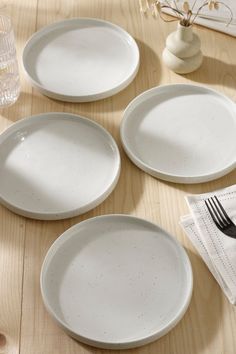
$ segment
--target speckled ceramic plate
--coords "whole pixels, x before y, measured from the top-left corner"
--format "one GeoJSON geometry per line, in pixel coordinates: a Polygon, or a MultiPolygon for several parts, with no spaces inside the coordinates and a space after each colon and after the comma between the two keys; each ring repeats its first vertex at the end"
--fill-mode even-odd
{"type": "Polygon", "coordinates": [[[103,201],[113,190],[119,178],[120,166],[120,157],[118,148],[112,136],[101,126],[90,120],[76,115],[65,113],[46,113],[21,120],[14,124],[0,135],[0,202],[13,211],[24,216],[43,220],[61,219],[81,214],[93,208],[103,201]]]}
{"type": "Polygon", "coordinates": [[[101,348],[120,349],[136,347],[153,341],[164,335],[177,324],[184,314],[189,304],[192,291],[192,273],[189,259],[181,245],[172,237],[156,225],[145,220],[130,216],[122,215],[105,215],[86,220],[74,226],[68,230],[56,240],[49,250],[43,264],[41,274],[41,291],[46,308],[59,325],[72,336],[82,342],[101,348]]]}
{"type": "Polygon", "coordinates": [[[236,106],[234,102],[222,94],[203,86],[184,84],[157,86],[136,97],[129,105],[125,111],[121,127],[121,137],[124,149],[132,161],[143,170],[155,177],[177,183],[195,183],[206,182],[220,177],[233,170],[236,166],[236,106]]]}
{"type": "Polygon", "coordinates": [[[25,71],[32,85],[45,95],[60,100],[72,102],[82,102],[98,100],[115,94],[123,89],[133,80],[137,73],[139,66],[139,49],[134,39],[124,30],[118,26],[109,22],[103,20],[92,18],[75,18],[54,23],[47,26],[38,31],[30,38],[25,47],[23,53],[23,63],[25,71]]]}

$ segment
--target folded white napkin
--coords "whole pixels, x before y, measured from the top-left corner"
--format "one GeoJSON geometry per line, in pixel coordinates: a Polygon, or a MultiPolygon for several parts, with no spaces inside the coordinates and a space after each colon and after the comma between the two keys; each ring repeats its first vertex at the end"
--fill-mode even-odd
{"type": "MultiPolygon", "coordinates": [[[[227,26],[226,25],[230,18],[230,13],[228,9],[223,5],[220,2],[218,10],[209,10],[207,5],[201,12],[201,14],[210,16],[215,17],[215,21],[214,19],[207,19],[199,17],[196,18],[196,23],[209,28],[234,36],[236,36],[236,26],[235,22],[236,14],[236,1],[234,0],[225,0],[221,1],[226,4],[225,5],[229,6],[233,14],[233,20],[231,24],[227,26]],[[219,20],[222,19],[222,22],[219,20]]],[[[193,4],[194,0],[190,0],[190,5],[193,4]]],[[[198,4],[202,1],[197,0],[196,4],[198,4]]]]}
{"type": "Polygon", "coordinates": [[[215,195],[216,195],[232,220],[236,223],[236,185],[232,186],[212,193],[209,193],[185,197],[191,213],[192,214],[182,217],[180,223],[188,237],[196,248],[211,272],[232,304],[236,305],[236,240],[223,234],[215,225],[205,205],[204,200],[215,195]]]}
{"type": "MultiPolygon", "coordinates": [[[[236,25],[234,21],[234,24],[227,25],[223,22],[211,19],[207,19],[199,17],[199,18],[196,19],[195,23],[208,28],[219,31],[232,36],[236,37],[236,25]]],[[[234,20],[235,22],[235,18],[234,16],[234,20]]]]}
{"type": "MultiPolygon", "coordinates": [[[[208,6],[204,7],[200,13],[200,14],[213,17],[215,17],[215,19],[211,19],[201,18],[200,16],[195,19],[195,23],[199,24],[199,25],[213,29],[236,37],[236,1],[234,0],[225,0],[224,3],[231,8],[233,15],[233,20],[231,24],[227,26],[226,25],[230,18],[230,13],[228,9],[224,6],[221,3],[218,10],[210,10],[209,11],[208,6]]],[[[196,11],[197,9],[203,2],[202,0],[198,0],[195,4],[194,10],[196,11]]],[[[196,0],[189,0],[190,7],[190,9],[195,1],[196,0]]],[[[172,11],[170,12],[168,9],[164,11],[168,13],[174,15],[172,11]]]]}

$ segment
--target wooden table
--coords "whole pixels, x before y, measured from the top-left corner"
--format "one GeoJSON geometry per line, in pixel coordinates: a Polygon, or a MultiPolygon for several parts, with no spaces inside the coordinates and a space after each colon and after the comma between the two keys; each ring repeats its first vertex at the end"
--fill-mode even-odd
{"type": "Polygon", "coordinates": [[[98,215],[112,213],[123,213],[135,215],[157,223],[176,237],[185,247],[191,260],[194,276],[194,289],[191,304],[185,316],[173,330],[159,340],[149,345],[122,353],[147,354],[236,354],[236,310],[228,301],[196,251],[188,240],[178,224],[180,216],[188,212],[184,199],[185,194],[206,192],[234,184],[236,180],[236,171],[213,182],[195,185],[187,185],[168,183],[154,178],[143,172],[130,162],[121,147],[119,133],[119,127],[124,109],[133,98],[145,90],[157,85],[173,83],[192,83],[207,85],[221,92],[236,101],[236,39],[202,27],[194,26],[201,39],[204,61],[200,69],[194,73],[183,76],[178,75],[170,71],[163,65],[161,56],[166,36],[175,29],[177,23],[165,23],[150,16],[146,19],[140,15],[138,1],[130,0],[8,0],[0,2],[1,11],[11,16],[14,25],[19,61],[26,41],[35,31],[55,21],[79,16],[100,18],[116,23],[125,29],[137,40],[141,55],[141,64],[139,72],[133,83],[120,93],[110,98],[92,103],[75,104],[59,102],[42,96],[26,81],[21,67],[21,94],[16,104],[0,112],[0,131],[24,117],[44,112],[57,111],[69,112],[83,115],[103,125],[115,138],[119,146],[122,159],[122,170],[119,182],[113,193],[99,206],[84,215],[61,221],[36,221],[19,216],[9,211],[4,206],[0,208],[0,354],[75,354],[112,352],[97,349],[78,343],[65,334],[53,321],[45,310],[41,298],[39,286],[39,277],[41,265],[46,252],[55,239],[65,230],[82,220],[98,215]]]}

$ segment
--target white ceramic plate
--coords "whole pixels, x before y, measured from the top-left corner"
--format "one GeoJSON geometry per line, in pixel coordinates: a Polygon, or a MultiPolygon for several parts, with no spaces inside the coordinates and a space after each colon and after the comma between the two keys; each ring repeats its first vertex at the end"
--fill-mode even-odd
{"type": "Polygon", "coordinates": [[[42,93],[50,97],[60,100],[72,102],[82,102],[98,100],[115,94],[125,88],[134,78],[138,70],[139,64],[139,50],[137,45],[133,38],[125,31],[121,28],[111,23],[101,20],[89,18],[76,18],[55,23],[45,27],[34,34],[27,43],[23,52],[23,65],[32,85],[39,89],[42,93]]]}
{"type": "Polygon", "coordinates": [[[120,156],[116,143],[108,132],[99,125],[87,119],[76,115],[64,113],[47,113],[20,120],[0,135],[0,202],[16,213],[29,217],[46,220],[68,218],[83,213],[93,208],[103,201],[111,192],[118,181],[120,169],[120,156]]]}
{"type": "Polygon", "coordinates": [[[80,341],[101,348],[116,349],[133,348],[154,341],[168,332],[181,319],[189,305],[192,291],[192,273],[189,259],[181,245],[172,237],[156,225],[142,219],[124,215],[106,215],[89,219],[76,225],[68,230],[53,243],[46,256],[41,271],[41,291],[45,306],[57,323],[72,336],[80,341]]]}
{"type": "Polygon", "coordinates": [[[158,178],[173,182],[186,183],[195,183],[204,182],[218,178],[233,170],[236,166],[236,105],[229,99],[216,91],[203,87],[191,85],[178,84],[157,87],[147,91],[140,95],[131,102],[125,111],[121,127],[121,137],[124,149],[132,161],[139,167],[148,173],[158,178]]]}

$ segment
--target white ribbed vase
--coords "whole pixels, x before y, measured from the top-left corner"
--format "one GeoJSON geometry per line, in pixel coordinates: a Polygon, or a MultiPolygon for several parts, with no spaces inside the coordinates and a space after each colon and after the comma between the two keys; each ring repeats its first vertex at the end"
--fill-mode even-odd
{"type": "Polygon", "coordinates": [[[199,68],[202,62],[203,57],[200,49],[201,43],[199,38],[196,33],[194,33],[191,26],[186,27],[178,23],[177,30],[169,35],[166,40],[166,46],[163,52],[162,56],[164,61],[168,68],[175,72],[180,74],[184,74],[192,72],[199,68]]]}

